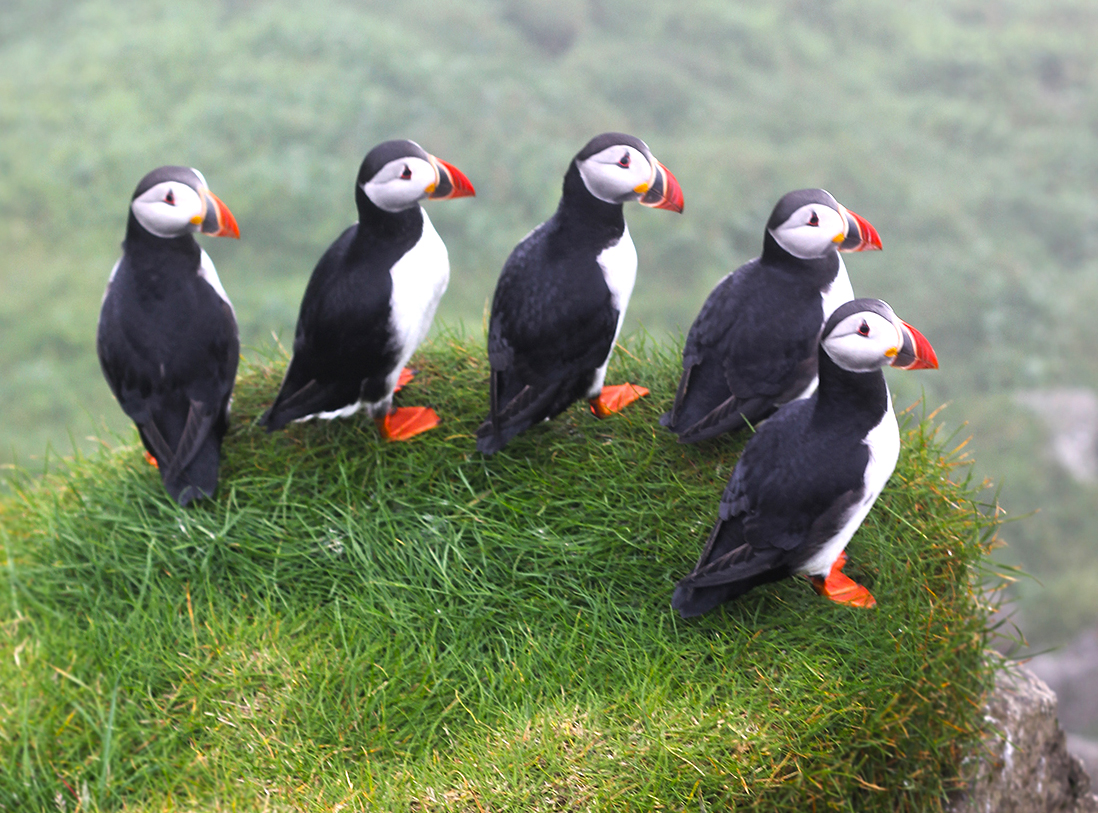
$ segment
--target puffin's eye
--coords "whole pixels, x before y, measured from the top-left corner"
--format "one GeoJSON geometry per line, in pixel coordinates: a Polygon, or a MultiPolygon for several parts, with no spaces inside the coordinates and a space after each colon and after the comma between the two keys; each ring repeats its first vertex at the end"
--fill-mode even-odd
{"type": "Polygon", "coordinates": [[[863,319],[857,331],[859,335],[863,336],[868,336],[870,332],[870,328],[867,322],[863,319]]]}
{"type": "Polygon", "coordinates": [[[819,219],[817,213],[813,211],[807,225],[814,227],[819,225],[819,219]]]}
{"type": "Polygon", "coordinates": [[[412,176],[412,172],[409,166],[405,165],[402,173],[400,178],[404,180],[410,180],[412,176]]]}
{"type": "Polygon", "coordinates": [[[623,168],[629,168],[631,161],[631,155],[627,152],[618,160],[617,164],[623,168]]]}
{"type": "Polygon", "coordinates": [[[164,202],[171,206],[175,206],[175,201],[174,190],[169,189],[167,193],[164,198],[164,202]]]}

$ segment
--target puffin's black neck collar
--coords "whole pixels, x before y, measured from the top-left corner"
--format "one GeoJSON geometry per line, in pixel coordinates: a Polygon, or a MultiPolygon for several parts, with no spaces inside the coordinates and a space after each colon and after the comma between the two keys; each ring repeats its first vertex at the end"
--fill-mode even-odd
{"type": "Polygon", "coordinates": [[[798,274],[802,274],[807,280],[824,285],[829,284],[837,275],[839,267],[839,258],[837,250],[830,250],[821,257],[806,259],[797,258],[780,246],[768,228],[765,232],[763,248],[760,259],[763,264],[774,266],[796,266],[798,274]]]}
{"type": "Polygon", "coordinates": [[[131,254],[146,252],[179,252],[189,254],[197,254],[202,250],[192,234],[188,232],[176,237],[160,237],[151,233],[139,223],[131,208],[128,218],[126,232],[123,243],[123,250],[131,254]]]}
{"type": "Polygon", "coordinates": [[[623,234],[625,226],[622,203],[608,203],[597,198],[588,190],[582,179],[576,161],[573,161],[564,178],[561,200],[557,212],[557,217],[574,228],[612,231],[617,235],[623,234]]]}
{"type": "Polygon", "coordinates": [[[370,200],[360,185],[356,184],[355,199],[359,220],[359,234],[361,238],[368,235],[381,236],[398,235],[422,228],[422,210],[418,203],[398,212],[390,212],[380,208],[370,200]]]}

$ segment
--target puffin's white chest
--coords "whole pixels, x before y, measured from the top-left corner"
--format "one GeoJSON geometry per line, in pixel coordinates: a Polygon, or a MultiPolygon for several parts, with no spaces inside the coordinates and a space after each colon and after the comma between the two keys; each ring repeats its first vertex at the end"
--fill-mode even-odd
{"type": "Polygon", "coordinates": [[[892,406],[891,396],[889,392],[885,412],[880,421],[867,435],[863,442],[868,447],[869,457],[863,477],[863,498],[851,511],[846,521],[836,535],[799,568],[798,573],[826,576],[835,560],[844,549],[869,512],[895,468],[900,450],[900,439],[897,421],[892,406]]]}
{"type": "Polygon", "coordinates": [[[235,316],[235,312],[226,292],[221,283],[211,258],[204,249],[202,249],[198,272],[199,276],[207,282],[224,302],[229,305],[235,316]]]}
{"type": "Polygon", "coordinates": [[[603,385],[608,364],[613,351],[614,344],[622,328],[629,300],[635,283],[637,267],[637,253],[626,224],[621,239],[604,249],[596,258],[610,292],[612,305],[618,312],[615,330],[606,359],[595,372],[594,378],[587,394],[588,398],[597,397],[603,385]]]}
{"type": "Polygon", "coordinates": [[[423,220],[423,230],[419,241],[393,265],[390,271],[392,282],[390,325],[393,344],[398,350],[398,363],[394,375],[399,375],[400,369],[407,361],[428,332],[438,305],[448,285],[450,269],[447,250],[425,211],[421,209],[423,220]]]}
{"type": "MultiPolygon", "coordinates": [[[[843,304],[855,298],[850,280],[841,255],[839,255],[839,267],[835,278],[828,287],[821,292],[821,301],[823,313],[821,327],[826,323],[834,311],[843,304]]],[[[818,387],[818,377],[814,377],[807,387],[792,400],[804,399],[812,395],[818,387]]]]}
{"type": "Polygon", "coordinates": [[[601,269],[606,283],[610,291],[612,305],[618,312],[618,330],[619,332],[635,282],[638,261],[635,247],[626,224],[622,237],[615,243],[604,249],[597,257],[597,262],[601,269]]]}
{"type": "Polygon", "coordinates": [[[829,286],[821,292],[823,315],[823,324],[825,324],[834,311],[841,305],[855,298],[851,283],[841,253],[839,258],[839,267],[836,276],[829,286]]]}

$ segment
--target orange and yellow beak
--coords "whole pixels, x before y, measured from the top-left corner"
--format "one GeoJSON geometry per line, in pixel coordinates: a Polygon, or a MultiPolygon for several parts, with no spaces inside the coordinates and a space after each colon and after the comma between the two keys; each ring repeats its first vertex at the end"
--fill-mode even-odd
{"type": "Polygon", "coordinates": [[[225,236],[239,239],[239,228],[234,216],[224,203],[208,189],[202,188],[199,192],[204,204],[204,211],[199,222],[201,232],[213,236],[225,236]]]}
{"type": "Polygon", "coordinates": [[[844,207],[841,207],[848,226],[847,233],[843,240],[835,239],[839,244],[838,250],[845,252],[854,252],[872,250],[881,250],[883,246],[878,232],[867,220],[844,207]]]}
{"type": "Polygon", "coordinates": [[[684,207],[684,197],[680,186],[674,175],[658,161],[654,161],[654,167],[653,176],[647,184],[641,184],[633,190],[642,196],[638,202],[651,208],[665,209],[681,213],[684,207]]]}
{"type": "Polygon", "coordinates": [[[916,329],[905,322],[902,322],[903,343],[892,360],[891,366],[901,369],[909,370],[922,369],[938,369],[938,361],[935,351],[927,339],[916,329]]]}
{"type": "Polygon", "coordinates": [[[456,167],[432,155],[427,155],[436,171],[436,183],[427,189],[429,199],[436,200],[441,200],[471,196],[475,196],[475,190],[468,178],[456,167]]]}

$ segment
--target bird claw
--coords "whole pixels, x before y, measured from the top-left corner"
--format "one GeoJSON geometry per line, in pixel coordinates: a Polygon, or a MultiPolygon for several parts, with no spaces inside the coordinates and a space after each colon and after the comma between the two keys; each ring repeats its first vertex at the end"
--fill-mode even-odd
{"type": "Polygon", "coordinates": [[[830,572],[826,578],[818,576],[810,576],[809,579],[818,594],[838,603],[856,607],[871,608],[876,605],[876,600],[864,586],[858,584],[841,572],[847,561],[847,556],[843,551],[833,564],[830,572]]]}
{"type": "Polygon", "coordinates": [[[403,441],[434,428],[440,423],[440,418],[436,412],[429,407],[401,407],[393,410],[381,418],[377,418],[375,422],[383,438],[389,441],[403,441]]]}
{"type": "Polygon", "coordinates": [[[588,400],[592,412],[596,417],[605,418],[619,411],[640,398],[649,395],[649,390],[642,386],[627,383],[620,385],[603,387],[598,397],[588,400]]]}

